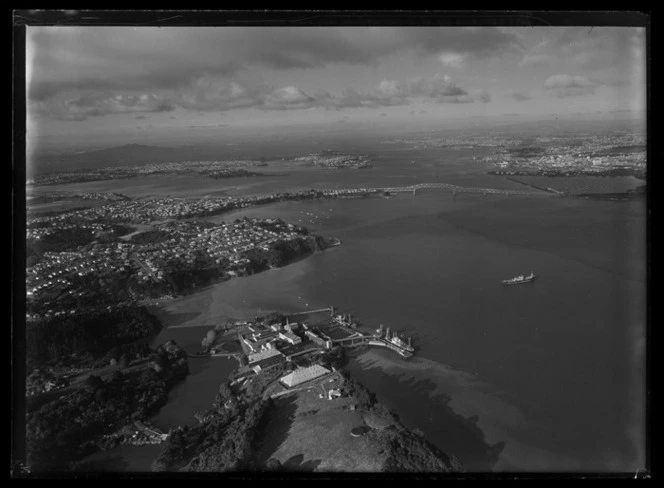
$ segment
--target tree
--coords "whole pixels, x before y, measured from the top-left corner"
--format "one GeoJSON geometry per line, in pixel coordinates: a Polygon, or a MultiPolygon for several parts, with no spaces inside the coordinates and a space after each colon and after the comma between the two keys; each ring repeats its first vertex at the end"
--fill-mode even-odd
{"type": "Polygon", "coordinates": [[[129,365],[129,359],[127,355],[126,354],[122,354],[120,357],[119,363],[122,368],[127,368],[129,365]]]}
{"type": "Polygon", "coordinates": [[[87,388],[91,391],[95,391],[98,389],[102,388],[104,383],[102,379],[98,376],[92,374],[86,379],[85,383],[87,388]]]}
{"type": "Polygon", "coordinates": [[[214,342],[216,338],[216,332],[215,330],[211,330],[207,332],[206,336],[202,341],[202,346],[206,348],[212,345],[214,342]]]}
{"type": "Polygon", "coordinates": [[[269,471],[282,471],[283,467],[281,463],[278,459],[272,458],[271,458],[267,461],[266,465],[266,469],[269,471]]]}

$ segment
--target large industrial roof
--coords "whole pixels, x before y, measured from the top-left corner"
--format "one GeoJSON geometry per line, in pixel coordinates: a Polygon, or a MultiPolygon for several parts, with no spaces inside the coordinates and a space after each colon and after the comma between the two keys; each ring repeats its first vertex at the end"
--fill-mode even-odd
{"type": "Polygon", "coordinates": [[[329,370],[319,365],[313,365],[308,367],[298,369],[281,378],[281,382],[289,388],[324,375],[330,373],[329,370]]]}

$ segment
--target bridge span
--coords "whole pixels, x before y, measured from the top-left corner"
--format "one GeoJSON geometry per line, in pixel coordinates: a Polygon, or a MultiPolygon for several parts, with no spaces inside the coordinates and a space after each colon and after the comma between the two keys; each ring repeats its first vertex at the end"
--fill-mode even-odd
{"type": "Polygon", "coordinates": [[[458,192],[469,193],[480,193],[486,195],[490,194],[505,195],[536,196],[552,196],[552,193],[544,190],[538,192],[534,192],[515,190],[508,190],[488,188],[465,187],[444,183],[422,183],[413,185],[401,187],[381,188],[376,188],[373,190],[394,193],[411,193],[415,194],[419,190],[424,190],[428,189],[435,190],[444,190],[451,191],[454,195],[458,192]]]}

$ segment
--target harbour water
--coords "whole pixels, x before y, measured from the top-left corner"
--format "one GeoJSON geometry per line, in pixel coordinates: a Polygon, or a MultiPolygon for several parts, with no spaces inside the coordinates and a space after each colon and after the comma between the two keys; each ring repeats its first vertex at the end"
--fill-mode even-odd
{"type": "MultiPolygon", "coordinates": [[[[476,424],[490,445],[502,445],[499,456],[490,463],[485,455],[463,459],[470,470],[603,471],[636,469],[643,458],[643,350],[645,327],[645,249],[644,222],[637,203],[622,203],[544,199],[461,197],[428,193],[414,199],[360,200],[283,204],[226,215],[227,220],[243,215],[285,218],[289,222],[307,216],[316,232],[341,237],[343,245],[279,270],[221,284],[208,290],[211,314],[233,313],[233,308],[304,309],[332,304],[352,314],[369,329],[381,324],[413,334],[418,358],[430,365],[412,376],[411,366],[357,358],[364,371],[378,369],[389,381],[376,381],[377,371],[366,377],[368,383],[406,418],[423,419],[420,409],[427,403],[412,403],[412,393],[428,383],[436,393],[429,401],[432,423],[420,426],[424,431],[436,429],[438,394],[451,397],[449,405],[465,418],[476,418],[476,424]],[[540,278],[532,284],[503,288],[501,279],[533,270],[540,278]],[[459,387],[451,372],[472,379],[459,387]],[[443,380],[437,377],[444,367],[443,380]]],[[[456,437],[447,437],[444,447],[453,452],[456,437]]]]}
{"type": "MultiPolygon", "coordinates": [[[[278,218],[308,227],[313,233],[340,238],[344,244],[282,268],[206,287],[189,296],[162,303],[159,308],[173,323],[192,327],[167,330],[160,340],[170,336],[197,347],[207,327],[226,317],[247,318],[268,310],[296,311],[331,306],[352,314],[367,331],[383,324],[412,335],[418,356],[405,362],[385,351],[370,350],[356,357],[348,367],[411,427],[419,427],[436,445],[460,457],[469,471],[634,471],[645,463],[644,349],[646,316],[645,213],[643,201],[615,202],[546,197],[508,197],[425,192],[388,198],[346,199],[280,203],[212,217],[218,222],[244,217],[278,218]],[[501,280],[532,271],[539,277],[534,283],[503,288],[501,280]]],[[[152,422],[163,428],[192,419],[193,412],[212,402],[217,387],[235,365],[229,359],[191,360],[192,373],[152,422]]],[[[453,170],[443,182],[520,189],[524,186],[495,177],[453,170]]],[[[359,172],[331,172],[339,185],[359,172]]],[[[431,170],[400,184],[431,180],[431,170]]],[[[383,177],[399,181],[396,163],[383,177]]],[[[311,187],[322,186],[326,180],[316,172],[311,187]]],[[[215,191],[229,191],[234,183],[220,184],[215,191]]]]}

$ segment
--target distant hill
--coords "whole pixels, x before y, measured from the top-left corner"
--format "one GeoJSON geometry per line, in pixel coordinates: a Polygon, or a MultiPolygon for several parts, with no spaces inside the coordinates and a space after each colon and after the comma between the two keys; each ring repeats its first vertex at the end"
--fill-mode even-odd
{"type": "Polygon", "coordinates": [[[222,153],[219,148],[204,146],[191,146],[169,147],[138,144],[127,144],[122,146],[72,153],[36,155],[32,163],[33,174],[50,173],[58,171],[75,171],[85,169],[93,169],[105,167],[127,166],[172,161],[197,160],[216,158],[222,158],[222,153]]]}

